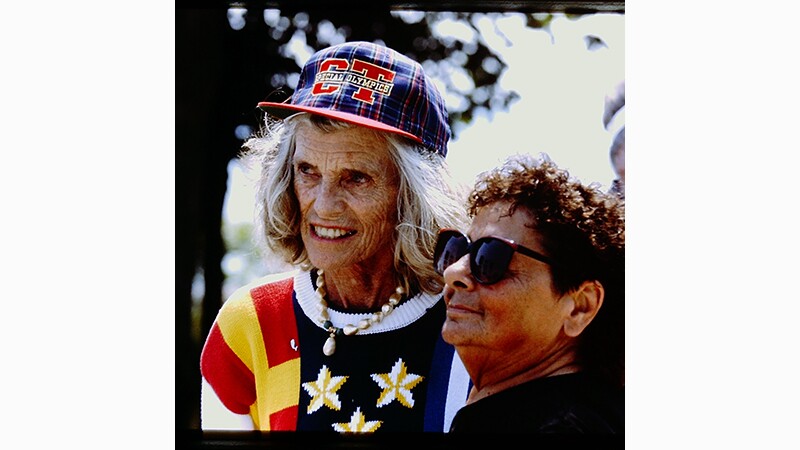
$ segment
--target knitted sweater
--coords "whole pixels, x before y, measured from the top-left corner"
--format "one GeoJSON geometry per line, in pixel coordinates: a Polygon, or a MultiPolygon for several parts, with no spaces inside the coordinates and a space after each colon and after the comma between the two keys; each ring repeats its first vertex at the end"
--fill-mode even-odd
{"type": "MultiPolygon", "coordinates": [[[[443,341],[440,334],[445,315],[445,306],[440,296],[420,294],[405,301],[380,322],[352,336],[337,336],[335,353],[327,357],[321,349],[329,335],[318,321],[319,311],[313,276],[309,271],[298,271],[276,281],[251,285],[240,289],[224,303],[207,338],[201,357],[202,375],[222,404],[235,415],[250,415],[254,428],[266,431],[426,431],[443,432],[448,430],[454,414],[465,402],[470,386],[468,376],[452,346],[443,341]]],[[[337,327],[356,323],[372,314],[351,314],[329,308],[330,320],[337,327]]],[[[204,415],[202,428],[215,429],[204,415]]]]}

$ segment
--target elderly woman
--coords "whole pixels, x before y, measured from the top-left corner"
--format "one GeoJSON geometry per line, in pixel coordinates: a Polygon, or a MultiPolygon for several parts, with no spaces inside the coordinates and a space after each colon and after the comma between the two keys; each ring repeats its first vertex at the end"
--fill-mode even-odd
{"type": "Polygon", "coordinates": [[[624,432],[624,204],[615,194],[602,192],[595,186],[585,186],[560,169],[544,154],[538,161],[528,155],[514,155],[500,167],[480,175],[469,199],[469,214],[474,218],[466,234],[456,230],[441,230],[435,253],[435,268],[443,272],[446,284],[444,294],[448,314],[442,332],[445,341],[454,344],[474,384],[464,407],[455,415],[450,432],[600,433],[611,434],[624,432]]]}
{"type": "Polygon", "coordinates": [[[450,184],[445,159],[450,132],[443,100],[419,64],[387,48],[363,41],[334,46],[316,53],[303,67],[297,89],[288,103],[259,102],[259,107],[282,120],[267,119],[267,133],[244,144],[247,154],[259,158],[263,169],[258,192],[259,233],[269,248],[298,269],[288,275],[259,280],[238,290],[225,302],[205,343],[201,360],[204,385],[202,429],[254,428],[259,430],[364,432],[379,431],[446,431],[454,413],[465,401],[470,381],[452,347],[441,340],[440,330],[446,313],[441,291],[444,282],[432,265],[436,231],[442,227],[465,226],[464,196],[450,184]]]}

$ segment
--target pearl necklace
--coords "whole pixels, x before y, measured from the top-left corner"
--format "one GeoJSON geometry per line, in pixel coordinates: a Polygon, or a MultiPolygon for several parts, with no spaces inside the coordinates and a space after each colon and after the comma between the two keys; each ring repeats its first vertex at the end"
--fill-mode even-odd
{"type": "Polygon", "coordinates": [[[381,322],[386,316],[390,314],[401,301],[405,291],[401,286],[398,286],[393,294],[389,298],[388,303],[381,306],[381,311],[376,312],[370,317],[366,319],[362,319],[357,325],[348,324],[341,328],[333,326],[329,316],[327,307],[325,286],[322,269],[317,269],[317,285],[316,292],[319,302],[319,316],[318,321],[322,324],[324,329],[329,332],[329,336],[323,346],[323,353],[328,356],[332,355],[336,349],[335,337],[345,335],[353,335],[357,333],[361,330],[365,330],[369,328],[374,324],[381,322]]]}

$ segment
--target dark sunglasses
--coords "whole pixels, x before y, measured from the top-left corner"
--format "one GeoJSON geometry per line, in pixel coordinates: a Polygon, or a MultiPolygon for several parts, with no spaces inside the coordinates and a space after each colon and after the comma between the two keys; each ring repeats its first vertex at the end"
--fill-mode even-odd
{"type": "Polygon", "coordinates": [[[458,230],[444,229],[439,231],[433,258],[435,271],[442,276],[445,269],[469,253],[470,268],[473,278],[480,283],[486,285],[497,283],[504,277],[514,253],[519,253],[550,265],[557,265],[554,260],[533,250],[517,244],[511,240],[495,237],[484,237],[470,243],[469,238],[458,230]]]}

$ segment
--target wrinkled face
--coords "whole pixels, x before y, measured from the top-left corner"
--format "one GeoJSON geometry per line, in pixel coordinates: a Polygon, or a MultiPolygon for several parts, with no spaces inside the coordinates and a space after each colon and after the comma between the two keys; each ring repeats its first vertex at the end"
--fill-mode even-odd
{"type": "MultiPolygon", "coordinates": [[[[523,349],[526,354],[525,358],[542,359],[555,348],[563,335],[561,331],[564,317],[569,311],[554,291],[550,269],[547,264],[515,252],[511,260],[505,277],[495,284],[483,285],[476,282],[470,273],[469,255],[465,255],[444,271],[445,287],[444,295],[447,306],[447,314],[442,333],[444,340],[459,348],[475,346],[490,353],[495,350],[500,355],[512,356],[515,349],[523,349]]],[[[508,203],[502,202],[485,206],[478,211],[467,233],[471,241],[488,236],[502,237],[547,255],[540,242],[541,237],[531,226],[535,222],[526,209],[517,209],[512,216],[508,216],[508,203]]]]}
{"type": "Polygon", "coordinates": [[[294,187],[301,211],[302,238],[312,264],[324,270],[343,269],[357,264],[368,270],[385,266],[386,260],[392,262],[394,246],[393,233],[396,226],[399,177],[389,155],[388,144],[377,139],[368,129],[358,127],[326,134],[310,125],[304,124],[297,127],[296,148],[293,161],[294,187]]]}

